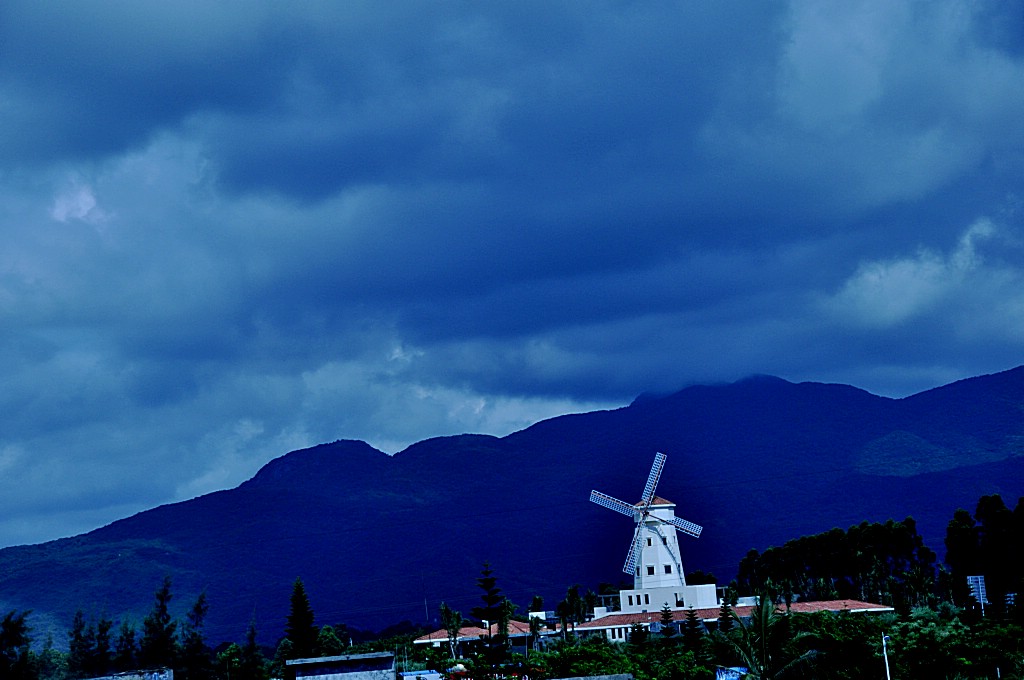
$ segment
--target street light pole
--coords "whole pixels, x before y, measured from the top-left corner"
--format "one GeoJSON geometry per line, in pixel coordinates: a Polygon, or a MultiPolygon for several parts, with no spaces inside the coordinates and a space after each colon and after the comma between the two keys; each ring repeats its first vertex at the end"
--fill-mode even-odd
{"type": "Polygon", "coordinates": [[[887,654],[887,647],[886,642],[890,639],[888,635],[883,635],[882,638],[883,655],[885,666],[886,680],[891,680],[890,672],[887,654]]]}

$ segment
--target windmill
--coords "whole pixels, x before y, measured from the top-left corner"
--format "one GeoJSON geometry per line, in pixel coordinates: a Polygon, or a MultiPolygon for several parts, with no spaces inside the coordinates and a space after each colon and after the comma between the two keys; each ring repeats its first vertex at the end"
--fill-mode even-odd
{"type": "MultiPolygon", "coordinates": [[[[660,538],[668,554],[672,555],[671,544],[675,544],[675,531],[680,531],[692,537],[699,537],[703,527],[691,522],[675,517],[671,509],[674,505],[655,496],[655,491],[667,456],[659,452],[656,456],[645,486],[641,500],[635,504],[630,504],[594,490],[589,497],[592,502],[633,518],[637,525],[622,571],[627,574],[634,575],[642,586],[644,578],[636,568],[642,552],[645,531],[651,532],[660,538]],[[664,525],[673,529],[667,537],[660,529],[664,525]]],[[[682,580],[682,569],[678,562],[677,554],[673,556],[678,567],[678,578],[682,580]]],[[[647,575],[654,576],[653,566],[649,566],[647,575]]],[[[671,565],[664,567],[666,575],[671,572],[671,565]]],[[[653,545],[650,538],[647,545],[653,545]]]]}

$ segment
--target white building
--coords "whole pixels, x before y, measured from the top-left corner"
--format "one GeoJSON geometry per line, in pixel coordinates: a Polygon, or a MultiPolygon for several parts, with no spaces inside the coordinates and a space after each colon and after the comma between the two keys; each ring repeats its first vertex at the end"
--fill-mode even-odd
{"type": "MultiPolygon", "coordinates": [[[[687,585],[684,572],[676,529],[675,504],[656,495],[649,506],[646,516],[641,515],[642,502],[635,505],[636,510],[634,520],[639,523],[643,519],[640,529],[640,551],[636,561],[633,589],[619,591],[619,614],[660,612],[666,604],[674,610],[692,607],[699,609],[718,606],[715,584],[687,585]]],[[[595,618],[607,613],[607,608],[596,608],[595,618]]]]}

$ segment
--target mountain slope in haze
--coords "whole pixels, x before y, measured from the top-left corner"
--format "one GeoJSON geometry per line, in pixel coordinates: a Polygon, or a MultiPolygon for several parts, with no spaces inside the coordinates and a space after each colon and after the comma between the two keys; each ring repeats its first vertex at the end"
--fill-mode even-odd
{"type": "Polygon", "coordinates": [[[722,584],[732,578],[743,554],[803,535],[858,523],[914,516],[925,539],[941,556],[944,527],[957,507],[973,508],[981,494],[1000,493],[1009,504],[1024,493],[1024,368],[971,379],[895,401],[848,386],[789,382],[763,375],[727,385],[691,387],[666,397],[644,397],[621,409],[556,417],[505,437],[466,435],[425,440],[391,457],[362,442],[337,441],[275,458],[240,487],[147,511],[78,537],[0,550],[0,610],[32,609],[36,629],[54,628],[61,639],[75,610],[141,622],[164,575],[172,576],[175,611],[181,614],[204,589],[210,605],[206,631],[211,641],[240,640],[253,616],[265,642],[274,643],[282,630],[293,579],[302,577],[319,623],[379,628],[404,619],[435,623],[441,600],[464,612],[480,603],[475,581],[485,560],[491,563],[503,592],[522,606],[539,593],[552,608],[570,584],[618,583],[633,524],[628,519],[587,502],[592,488],[631,502],[639,497],[656,450],[669,455],[657,493],[678,503],[677,515],[705,526],[701,539],[681,538],[684,567],[714,571],[722,584]]]}

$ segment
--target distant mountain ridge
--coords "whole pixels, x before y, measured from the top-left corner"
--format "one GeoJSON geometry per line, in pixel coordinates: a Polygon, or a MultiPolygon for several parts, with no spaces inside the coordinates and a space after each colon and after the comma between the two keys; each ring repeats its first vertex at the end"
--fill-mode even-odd
{"type": "Polygon", "coordinates": [[[1010,505],[1024,492],[1024,368],[968,379],[902,399],[879,397],[853,387],[757,376],[727,385],[694,386],[666,396],[644,395],[625,408],[556,417],[507,436],[465,435],[424,440],[391,457],[360,441],[339,441],[289,453],[271,461],[240,487],[149,510],[78,537],[0,550],[0,611],[32,608],[34,626],[66,631],[75,610],[141,622],[163,577],[170,574],[179,614],[205,589],[210,605],[207,633],[212,641],[240,640],[252,616],[265,642],[275,643],[283,625],[293,580],[302,576],[319,622],[377,628],[403,620],[434,622],[441,600],[467,613],[480,599],[474,582],[484,561],[490,561],[503,591],[521,606],[540,593],[552,607],[568,585],[618,581],[632,527],[629,520],[601,510],[586,500],[593,487],[627,501],[638,496],[656,450],[669,455],[658,493],[678,504],[677,514],[706,527],[700,540],[681,539],[684,567],[713,571],[723,584],[733,577],[740,558],[751,548],[762,549],[796,537],[856,523],[914,516],[927,542],[942,555],[943,529],[957,507],[972,509],[980,495],[1000,492],[1010,505]]]}

